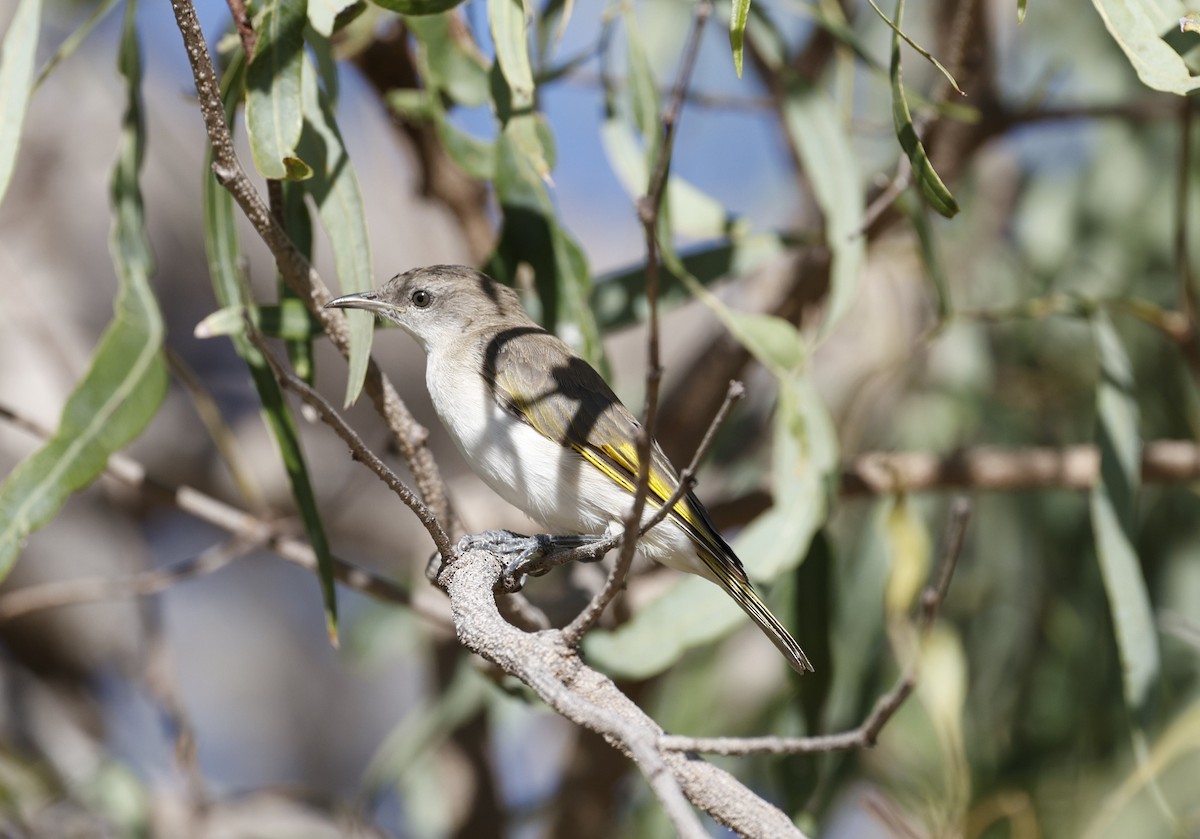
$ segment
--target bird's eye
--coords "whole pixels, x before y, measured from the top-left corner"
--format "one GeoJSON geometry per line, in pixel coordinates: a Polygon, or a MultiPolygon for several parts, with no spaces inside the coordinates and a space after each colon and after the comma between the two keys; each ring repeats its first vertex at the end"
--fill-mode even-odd
{"type": "Polygon", "coordinates": [[[414,305],[419,308],[426,308],[432,303],[432,296],[429,291],[422,289],[418,289],[412,293],[411,300],[414,305]]]}

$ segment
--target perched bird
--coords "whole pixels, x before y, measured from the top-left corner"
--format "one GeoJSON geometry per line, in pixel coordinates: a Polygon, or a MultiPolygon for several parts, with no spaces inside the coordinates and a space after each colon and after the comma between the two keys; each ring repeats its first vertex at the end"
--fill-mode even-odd
{"type": "MultiPolygon", "coordinates": [[[[327,306],[367,310],[400,326],[420,343],[428,357],[426,381],[436,412],[469,465],[500,496],[558,534],[598,536],[620,523],[631,506],[639,469],[636,445],[639,423],[608,386],[600,374],[557,337],[536,324],[523,309],[516,293],[471,267],[440,265],[415,269],[392,278],[381,289],[338,297],[327,306]]],[[[695,495],[688,492],[665,519],[641,537],[637,548],[645,555],[672,568],[699,575],[720,585],[770,638],[797,672],[813,669],[799,645],[756,595],[737,556],[718,532],[695,495]]],[[[645,517],[649,518],[674,492],[680,478],[658,445],[654,442],[645,517]]]]}

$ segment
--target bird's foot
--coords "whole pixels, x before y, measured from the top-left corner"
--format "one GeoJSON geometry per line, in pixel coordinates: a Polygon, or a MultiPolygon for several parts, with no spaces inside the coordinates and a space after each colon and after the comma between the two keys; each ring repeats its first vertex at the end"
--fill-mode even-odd
{"type": "MultiPolygon", "coordinates": [[[[483,549],[513,557],[509,562],[499,581],[499,588],[508,592],[520,591],[530,576],[540,576],[576,558],[569,555],[569,551],[589,545],[604,537],[598,536],[537,534],[530,537],[510,531],[486,531],[462,537],[457,546],[459,552],[474,549],[483,549]]],[[[587,557],[581,561],[596,561],[602,557],[587,557]]]]}

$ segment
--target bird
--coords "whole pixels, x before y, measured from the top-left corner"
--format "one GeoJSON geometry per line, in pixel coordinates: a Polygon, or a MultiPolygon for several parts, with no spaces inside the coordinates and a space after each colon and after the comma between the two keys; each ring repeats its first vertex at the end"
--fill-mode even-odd
{"type": "MultiPolygon", "coordinates": [[[[426,384],[436,413],[468,465],[498,495],[551,530],[550,539],[586,536],[598,538],[620,526],[632,503],[639,473],[637,441],[641,425],[596,370],[558,337],[531,320],[513,289],[468,266],[435,264],[398,274],[376,290],[341,296],[329,302],[327,307],[365,310],[400,327],[417,341],[427,355],[426,384]]],[[[698,575],[720,586],[769,638],[798,673],[814,670],[799,644],[757,595],[738,556],[723,538],[695,494],[689,491],[677,501],[667,517],[641,537],[637,549],[645,556],[671,568],[698,575]]],[[[681,478],[656,441],[652,441],[645,519],[670,499],[681,478]]]]}

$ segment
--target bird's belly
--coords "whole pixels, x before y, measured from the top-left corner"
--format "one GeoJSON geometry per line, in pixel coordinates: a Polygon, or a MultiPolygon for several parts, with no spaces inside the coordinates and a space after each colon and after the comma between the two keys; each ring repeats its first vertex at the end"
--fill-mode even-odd
{"type": "MultiPolygon", "coordinates": [[[[445,398],[443,389],[430,387],[434,406],[458,449],[476,474],[502,498],[548,528],[552,534],[603,534],[613,522],[622,522],[631,505],[633,496],[572,449],[558,444],[500,407],[488,393],[480,378],[480,384],[453,388],[455,399],[445,398]]],[[[639,540],[639,553],[675,568],[709,577],[710,573],[698,557],[692,539],[669,518],[655,527],[639,540]]],[[[643,520],[655,514],[654,504],[646,503],[643,520]]]]}

